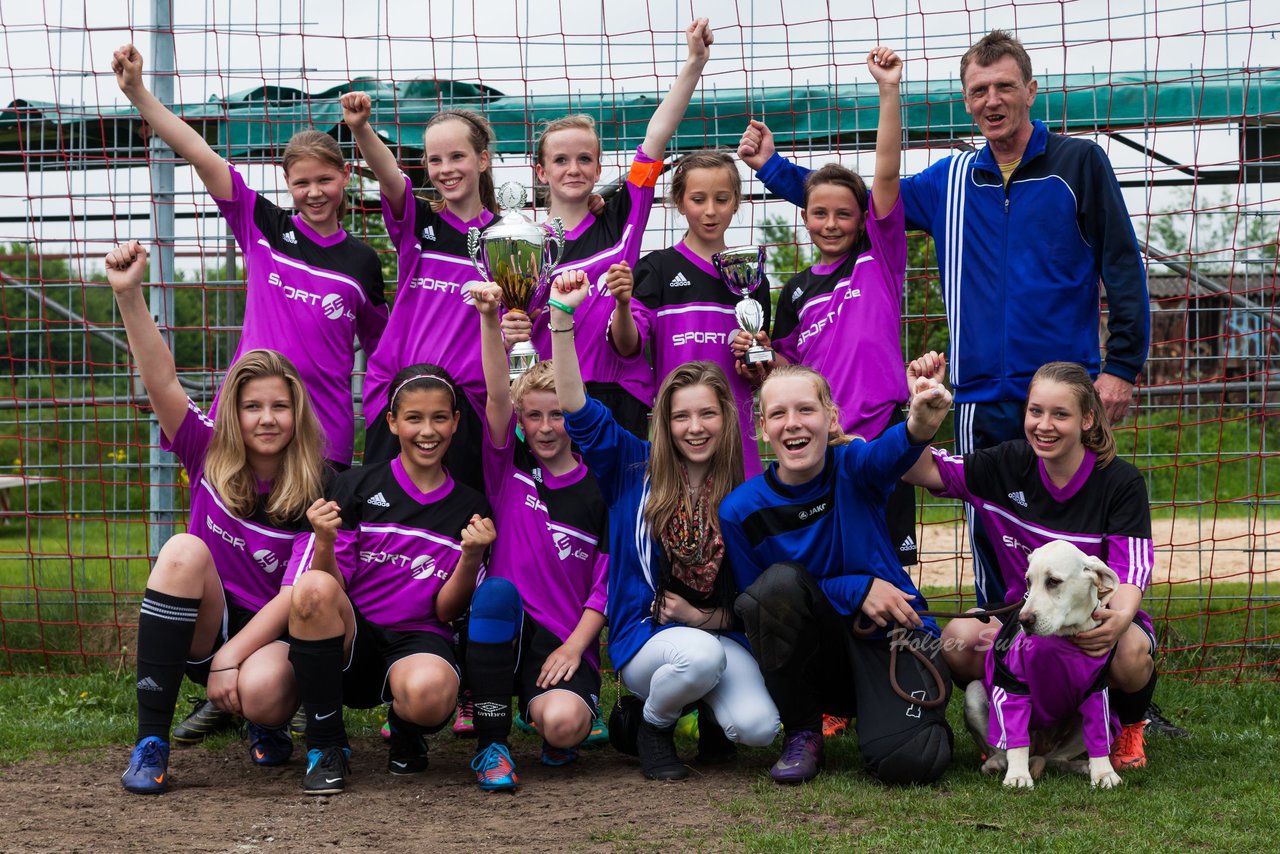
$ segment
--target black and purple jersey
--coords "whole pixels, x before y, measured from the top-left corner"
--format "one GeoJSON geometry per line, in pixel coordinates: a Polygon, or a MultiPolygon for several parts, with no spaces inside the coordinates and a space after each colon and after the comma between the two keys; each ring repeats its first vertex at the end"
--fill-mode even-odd
{"type": "Polygon", "coordinates": [[[390,320],[380,346],[370,357],[363,388],[365,423],[371,423],[386,409],[391,380],[403,367],[422,362],[438,364],[450,373],[483,419],[486,394],[480,357],[479,320],[467,285],[480,279],[467,251],[467,234],[470,227],[485,228],[493,221],[493,214],[486,210],[472,222],[464,222],[447,210],[433,211],[429,203],[414,196],[412,183],[405,177],[404,215],[396,218],[383,194],[383,212],[388,233],[399,255],[398,285],[390,320]]]}
{"type": "MultiPolygon", "coordinates": [[[[1137,469],[1125,460],[1115,459],[1103,469],[1096,466],[1096,456],[1087,448],[1079,470],[1063,489],[1054,485],[1031,446],[1025,440],[1014,440],[957,457],[935,448],[932,452],[945,487],[934,494],[961,499],[969,503],[980,516],[993,546],[1007,591],[1006,604],[1021,600],[1027,592],[1025,577],[1030,553],[1054,539],[1068,541],[1087,554],[1098,557],[1118,574],[1120,582],[1134,585],[1145,591],[1149,584],[1154,561],[1149,505],[1145,482],[1137,469]]],[[[1134,619],[1152,635],[1150,617],[1140,610],[1134,619]]]]}
{"type": "Polygon", "coordinates": [[[271,483],[259,483],[260,500],[253,514],[246,519],[235,516],[204,477],[205,457],[212,439],[213,422],[188,398],[188,409],[175,437],[161,436],[161,447],[176,454],[186,470],[190,486],[190,512],[188,531],[206,544],[212,557],[228,604],[256,612],[276,596],[283,584],[291,584],[291,572],[301,558],[311,530],[304,515],[283,525],[270,521],[265,510],[265,499],[270,490],[271,483]]]}
{"type": "Polygon", "coordinates": [[[790,361],[814,368],[829,381],[845,432],[871,439],[881,434],[908,397],[901,340],[902,299],[907,257],[903,207],[900,199],[883,219],[875,216],[873,201],[869,203],[865,229],[872,248],[831,265],[816,264],[790,279],[780,293],[772,337],[773,347],[790,361]]]}
{"type": "MultiPolygon", "coordinates": [[[[334,547],[337,565],[345,580],[347,597],[363,618],[376,625],[398,631],[430,631],[452,639],[454,629],[435,615],[435,600],[462,556],[461,533],[474,515],[490,516],[490,506],[481,494],[447,476],[442,486],[425,494],[413,484],[397,456],[391,461],[348,470],[337,477],[327,495],[340,506],[341,524],[334,547]]],[[[314,552],[314,534],[306,539],[305,550],[287,583],[310,568],[314,552]]]]}
{"type": "MultiPolygon", "coordinates": [[[[509,579],[517,588],[529,615],[564,642],[573,634],[586,608],[605,614],[609,557],[607,552],[608,512],[599,487],[583,463],[560,477],[548,472],[515,433],[516,420],[513,414],[499,448],[489,433],[486,419],[483,455],[485,479],[495,511],[495,523],[503,534],[495,541],[487,567],[487,576],[509,579]]],[[[582,655],[594,668],[599,669],[599,647],[593,643],[582,655]]]]}
{"type": "Polygon", "coordinates": [[[985,658],[984,682],[989,699],[988,741],[994,747],[1005,750],[1029,746],[1031,730],[1053,729],[1081,715],[1085,743],[1089,757],[1109,756],[1113,742],[1120,732],[1120,720],[1109,704],[1108,673],[1111,656],[1094,657],[1087,654],[1066,637],[1026,635],[1014,614],[1007,621],[985,658]]]}
{"type": "Polygon", "coordinates": [[[241,334],[233,362],[249,349],[272,349],[285,355],[297,368],[311,398],[327,439],[327,459],[349,466],[353,456],[354,418],[351,383],[356,336],[367,354],[376,349],[389,319],[380,264],[374,249],[340,229],[327,237],[314,232],[300,216],[289,214],[247,186],[237,169],[229,167],[233,190],[231,199],[215,199],[241,250],[245,262],[246,304],[241,334]]]}
{"type": "MultiPolygon", "coordinates": [[[[588,280],[588,295],[574,315],[575,341],[584,382],[616,383],[647,406],[652,406],[654,394],[653,373],[642,349],[631,357],[620,357],[610,342],[609,330],[615,304],[604,281],[610,265],[625,261],[634,269],[639,261],[642,240],[654,199],[655,186],[662,169],[662,162],[652,160],[639,150],[629,170],[623,189],[612,195],[600,217],[590,214],[571,231],[566,232],[566,246],[557,272],[584,270],[588,280]]],[[[532,342],[543,359],[550,356],[552,346],[548,311],[534,318],[532,342]]],[[[632,310],[643,341],[647,336],[649,317],[640,303],[632,302],[632,310]]]]}
{"type": "MultiPolygon", "coordinates": [[[[761,473],[754,415],[754,388],[735,371],[735,358],[730,345],[739,328],[734,308],[742,299],[724,284],[714,266],[691,251],[683,241],[670,248],[649,253],[636,268],[635,296],[652,315],[650,337],[655,379],[660,384],[670,371],[684,363],[697,360],[712,360],[724,369],[737,403],[743,442],[745,477],[750,478],[761,473]]],[[[764,308],[764,329],[768,331],[770,315],[769,282],[765,279],[752,295],[764,308]]]]}

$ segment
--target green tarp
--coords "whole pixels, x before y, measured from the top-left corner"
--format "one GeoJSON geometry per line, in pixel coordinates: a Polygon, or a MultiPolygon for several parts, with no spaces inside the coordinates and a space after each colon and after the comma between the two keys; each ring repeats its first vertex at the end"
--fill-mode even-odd
{"type": "MultiPolygon", "coordinates": [[[[408,159],[420,157],[423,124],[441,107],[458,106],[481,110],[497,129],[499,154],[524,154],[537,123],[573,112],[589,113],[597,120],[606,147],[625,151],[638,145],[656,102],[655,95],[508,96],[488,87],[452,81],[413,81],[394,83],[362,79],[313,94],[285,87],[264,87],[175,109],[229,160],[277,160],[281,145],[297,130],[313,126],[345,139],[338,96],[350,90],[366,90],[374,100],[374,127],[408,159]]],[[[1079,74],[1040,77],[1040,94],[1032,113],[1056,130],[1095,131],[1223,122],[1270,123],[1280,117],[1280,70],[1270,69],[1190,72],[1079,74]]],[[[786,149],[873,147],[879,94],[873,82],[859,85],[719,90],[704,87],[696,94],[671,148],[735,147],[748,116],[765,119],[786,149]]],[[[0,113],[0,171],[112,167],[145,155],[145,136],[140,118],[131,110],[101,109],[17,100],[0,113]]],[[[970,139],[975,132],[958,96],[958,80],[904,84],[904,121],[909,145],[947,146],[955,139],[970,139]]]]}

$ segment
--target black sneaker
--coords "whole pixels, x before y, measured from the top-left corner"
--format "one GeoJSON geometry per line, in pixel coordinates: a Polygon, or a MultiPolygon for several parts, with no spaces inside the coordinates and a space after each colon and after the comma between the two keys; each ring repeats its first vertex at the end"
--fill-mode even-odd
{"type": "Polygon", "coordinates": [[[171,741],[178,744],[198,744],[210,735],[235,728],[235,715],[220,709],[207,699],[192,698],[193,711],[172,730],[171,741]]]}
{"type": "Polygon", "coordinates": [[[679,758],[674,743],[674,726],[661,729],[644,720],[640,725],[637,742],[643,773],[649,779],[665,781],[678,781],[688,777],[689,770],[679,758]]]}
{"type": "Polygon", "coordinates": [[[1192,733],[1188,730],[1178,726],[1163,715],[1160,709],[1155,703],[1151,703],[1146,711],[1145,716],[1147,723],[1145,730],[1148,733],[1156,733],[1169,738],[1178,739],[1191,737],[1192,733]]]}
{"type": "Polygon", "coordinates": [[[698,751],[694,762],[701,765],[711,765],[728,763],[734,761],[737,755],[736,745],[729,739],[717,721],[709,704],[700,701],[697,706],[698,710],[698,751]]]}
{"type": "Polygon", "coordinates": [[[304,793],[311,795],[331,795],[343,792],[345,788],[345,777],[349,770],[350,748],[330,747],[329,748],[309,750],[307,756],[307,769],[304,776],[303,785],[304,793]]]}
{"type": "Polygon", "coordinates": [[[389,742],[388,771],[394,775],[411,775],[421,773],[427,770],[429,764],[428,747],[422,735],[399,732],[392,727],[389,742]]]}

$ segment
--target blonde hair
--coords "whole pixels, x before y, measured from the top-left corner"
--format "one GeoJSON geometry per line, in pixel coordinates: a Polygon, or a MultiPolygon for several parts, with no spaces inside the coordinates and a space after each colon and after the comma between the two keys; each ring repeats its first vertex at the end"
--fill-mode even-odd
{"type": "Polygon", "coordinates": [[[671,177],[670,202],[677,207],[682,203],[685,195],[688,177],[688,173],[698,169],[724,169],[731,177],[731,184],[733,191],[735,212],[742,200],[741,178],[736,161],[729,152],[718,150],[703,150],[684,155],[675,166],[671,177]]]}
{"type": "MultiPolygon", "coordinates": [[[[425,150],[425,138],[430,129],[446,121],[458,121],[467,126],[469,142],[477,155],[488,152],[496,137],[493,129],[489,122],[476,112],[464,109],[451,108],[439,111],[426,124],[424,130],[424,145],[423,166],[427,167],[427,156],[425,150]]],[[[489,167],[479,174],[479,193],[481,202],[484,208],[496,214],[498,210],[491,162],[489,167]]],[[[438,212],[446,206],[442,198],[431,202],[432,209],[438,212]]]]}
{"type": "Polygon", "coordinates": [[[254,349],[243,354],[230,368],[221,389],[221,403],[215,415],[212,437],[205,459],[204,477],[234,515],[243,519],[252,516],[260,501],[256,477],[249,464],[239,421],[239,401],[243,387],[253,380],[276,377],[282,379],[288,388],[293,408],[293,437],[281,453],[280,467],[265,501],[266,516],[274,523],[279,524],[300,518],[311,504],[322,495],[324,475],[324,433],[297,369],[283,354],[272,350],[254,349]]]}
{"type": "Polygon", "coordinates": [[[1116,456],[1116,446],[1114,436],[1099,395],[1090,376],[1083,366],[1072,362],[1057,361],[1044,364],[1034,375],[1028,388],[1028,399],[1032,388],[1040,381],[1051,381],[1065,385],[1071,390],[1082,415],[1093,415],[1093,426],[1082,432],[1081,443],[1096,455],[1096,465],[1098,469],[1105,468],[1116,456]]]}
{"type": "Polygon", "coordinates": [[[535,141],[535,163],[542,165],[546,155],[545,151],[547,138],[552,134],[561,131],[575,129],[590,131],[595,136],[597,150],[596,154],[598,160],[602,155],[602,148],[594,119],[588,114],[572,114],[555,119],[547,121],[535,141]]]}
{"type": "Polygon", "coordinates": [[[541,360],[514,381],[511,387],[511,395],[516,411],[520,410],[523,398],[528,393],[538,391],[549,391],[555,393],[556,389],[552,364],[551,360],[541,360]]]}
{"type": "MultiPolygon", "coordinates": [[[[338,142],[331,136],[318,130],[310,129],[297,132],[291,138],[284,149],[282,157],[282,166],[287,179],[291,166],[301,159],[315,159],[340,171],[345,171],[347,164],[338,142]]],[[[348,199],[345,190],[336,215],[339,222],[344,218],[348,210],[348,199]]]]}
{"type": "Polygon", "coordinates": [[[760,387],[760,412],[763,425],[765,409],[765,390],[772,380],[793,377],[802,377],[808,379],[814,386],[819,402],[833,417],[834,428],[828,434],[827,446],[845,445],[850,443],[854,437],[844,432],[840,425],[840,410],[835,401],[829,382],[821,373],[806,365],[791,363],[782,363],[775,366],[760,387]]]}
{"type": "MultiPolygon", "coordinates": [[[[744,453],[737,406],[726,375],[718,364],[708,361],[693,361],[677,367],[667,376],[658,390],[651,421],[652,444],[648,463],[649,495],[642,514],[655,537],[664,530],[682,502],[688,506],[689,498],[682,472],[683,460],[671,436],[672,401],[676,391],[701,385],[707,386],[716,398],[723,420],[723,428],[710,464],[709,475],[713,478],[709,506],[717,509],[727,494],[743,482],[744,453]]],[[[718,513],[711,513],[711,524],[719,529],[718,513]]]]}

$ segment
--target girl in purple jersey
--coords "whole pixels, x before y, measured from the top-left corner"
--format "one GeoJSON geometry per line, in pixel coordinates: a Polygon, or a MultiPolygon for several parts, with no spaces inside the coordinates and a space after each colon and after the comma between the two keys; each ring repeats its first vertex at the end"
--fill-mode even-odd
{"type": "Polygon", "coordinates": [[[405,365],[423,362],[438,364],[455,377],[469,405],[462,408],[459,431],[446,464],[455,478],[483,492],[483,478],[476,449],[481,445],[480,417],[484,409],[484,384],[468,284],[477,277],[466,246],[469,228],[485,229],[492,221],[497,208],[489,151],[495,135],[487,120],[469,110],[442,110],[428,121],[424,135],[424,163],[431,184],[444,201],[437,205],[416,197],[409,178],[400,171],[395,156],[370,124],[371,102],[367,93],[353,92],[342,95],[343,117],[380,186],[386,227],[399,256],[399,276],[394,306],[384,339],[370,357],[363,395],[366,426],[365,463],[387,461],[399,453],[399,445],[388,430],[385,406],[393,375],[405,365]]]}
{"type": "MultiPolygon", "coordinates": [[[[1114,653],[1109,674],[1113,704],[1123,728],[1111,754],[1116,768],[1145,766],[1144,734],[1145,714],[1154,693],[1157,676],[1154,663],[1155,640],[1151,620],[1140,608],[1153,563],[1149,505],[1143,476],[1131,464],[1116,457],[1115,441],[1098,393],[1083,366],[1055,361],[1041,367],[1031,380],[1024,418],[1025,441],[1019,439],[957,457],[935,450],[903,479],[939,494],[964,499],[980,514],[999,545],[997,554],[1007,590],[1006,601],[1012,603],[1024,597],[1028,554],[1051,540],[1062,539],[1101,559],[1118,574],[1121,584],[1106,606],[1094,612],[1101,625],[1071,638],[1080,649],[1097,658],[1114,653]]],[[[982,678],[986,653],[1002,624],[960,618],[948,624],[943,633],[945,657],[959,685],[982,678]]],[[[940,380],[945,374],[945,357],[932,352],[910,363],[908,377],[927,376],[940,380]]]]}
{"type": "MultiPolygon", "coordinates": [[[[684,156],[675,168],[671,181],[671,201],[689,223],[683,240],[671,248],[649,253],[635,269],[635,297],[652,317],[649,334],[655,374],[661,378],[684,361],[709,360],[723,367],[735,397],[743,445],[745,476],[752,477],[761,471],[753,424],[754,387],[762,376],[761,372],[741,370],[731,346],[738,323],[733,309],[742,298],[725,287],[711,257],[726,248],[725,234],[741,201],[741,180],[735,159],[728,153],[707,150],[684,156]]],[[[764,309],[764,327],[768,328],[771,311],[767,278],[753,293],[764,309]]],[[[644,342],[638,337],[625,341],[615,337],[615,345],[623,355],[638,353],[644,342]]]]}
{"type": "Polygon", "coordinates": [[[473,764],[481,790],[513,789],[518,783],[507,740],[510,732],[512,692],[518,693],[524,714],[544,737],[541,763],[557,767],[576,760],[578,745],[590,734],[600,701],[599,636],[605,624],[607,510],[595,480],[571,448],[549,361],[541,361],[510,385],[499,317],[501,288],[491,283],[471,286],[480,317],[482,358],[488,387],[484,457],[489,494],[504,534],[495,546],[485,577],[472,599],[467,628],[466,671],[472,695],[477,751],[473,764]]]}
{"type": "Polygon", "coordinates": [[[146,89],[142,79],[143,58],[132,44],[114,52],[112,66],[119,86],[154,131],[195,170],[227,222],[244,257],[246,297],[245,315],[235,358],[255,347],[279,351],[298,367],[326,434],[328,458],[340,467],[350,466],[353,457],[354,419],[351,385],[357,336],[366,354],[375,351],[388,319],[381,265],[373,249],[344,231],[341,222],[347,208],[345,191],[350,170],[334,137],[315,130],[300,131],[288,142],[283,155],[284,176],[296,213],[291,215],[248,187],[239,172],[212,149],[200,133],[180,119],[146,89]]]}
{"type": "MultiPolygon", "coordinates": [[[[714,37],[707,18],[697,18],[685,31],[689,54],[668,93],[653,112],[623,185],[596,215],[589,208],[592,190],[601,175],[601,143],[591,116],[573,115],[550,121],[536,141],[536,177],[549,191],[549,217],[559,217],[565,226],[567,243],[559,269],[583,271],[592,287],[576,318],[578,354],[588,392],[607,406],[623,426],[641,438],[648,436],[648,417],[654,394],[653,373],[637,342],[647,337],[650,318],[632,299],[632,269],[639,260],[642,240],[653,202],[655,185],[663,170],[664,151],[684,115],[705,66],[714,37]]],[[[549,354],[552,340],[545,311],[532,321],[532,340],[539,353],[549,354]]],[[[521,331],[528,336],[530,320],[517,312],[505,314],[503,328],[509,345],[521,331]]]]}
{"type": "Polygon", "coordinates": [[[344,472],[306,514],[315,531],[289,581],[294,581],[289,620],[292,662],[306,719],[308,759],[302,787],[307,794],[335,794],[344,790],[350,752],[343,719],[343,706],[366,708],[389,702],[389,773],[400,775],[421,773],[429,766],[424,736],[445,726],[453,710],[461,677],[450,623],[466,610],[486,551],[496,536],[485,497],[463,484],[455,483],[443,462],[459,421],[460,402],[455,381],[438,365],[418,364],[398,372],[388,396],[388,428],[401,447],[394,459],[344,472]]]}
{"type": "Polygon", "coordinates": [[[168,788],[169,731],[182,676],[207,685],[209,698],[221,709],[248,718],[251,756],[256,765],[279,765],[293,753],[287,724],[299,701],[284,642],[290,590],[281,584],[286,565],[301,555],[306,508],[321,495],[324,484],[323,435],[298,372],[281,354],[253,349],[231,366],[224,388],[234,405],[222,407],[211,424],[178,383],[174,360],[150,313],[141,286],[148,254],[135,240],[110,252],[105,267],[147,395],[162,431],[164,446],[176,451],[189,475],[192,493],[189,532],[175,535],[163,546],[150,573],[139,616],[137,647],[138,739],[122,783],[131,793],[161,793],[168,788]]]}
{"type": "Polygon", "coordinates": [[[701,360],[680,366],[665,378],[656,396],[651,444],[624,430],[601,403],[586,395],[573,342],[577,307],[587,295],[580,279],[571,272],[558,277],[550,305],[555,381],[568,433],[577,442],[609,505],[610,562],[608,587],[609,653],[624,686],[645,700],[636,746],[646,778],[679,781],[689,774],[674,749],[674,728],[686,705],[699,704],[699,762],[731,760],[736,742],[759,747],[771,743],[779,730],[778,714],[731,610],[735,589],[715,508],[742,479],[740,434],[735,403],[724,371],[714,363],[701,360]]]}

